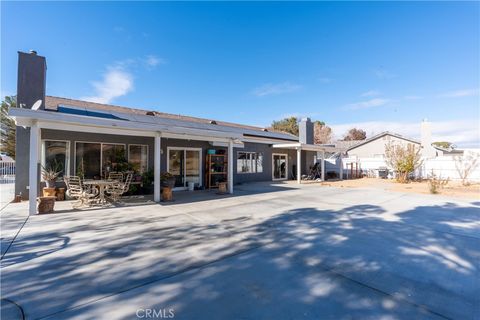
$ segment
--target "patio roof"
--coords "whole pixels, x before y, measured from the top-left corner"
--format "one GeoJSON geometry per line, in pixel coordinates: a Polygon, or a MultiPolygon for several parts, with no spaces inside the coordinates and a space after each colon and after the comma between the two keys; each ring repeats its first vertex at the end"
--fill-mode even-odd
{"type": "Polygon", "coordinates": [[[319,144],[306,144],[298,142],[299,143],[283,143],[273,144],[272,146],[273,148],[284,149],[289,149],[302,150],[320,152],[336,152],[341,151],[341,149],[334,146],[335,145],[319,144]]]}

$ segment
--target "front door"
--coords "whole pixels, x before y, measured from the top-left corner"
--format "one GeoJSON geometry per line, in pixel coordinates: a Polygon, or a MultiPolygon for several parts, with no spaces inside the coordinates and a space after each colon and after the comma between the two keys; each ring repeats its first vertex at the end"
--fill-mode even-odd
{"type": "Polygon", "coordinates": [[[272,179],[275,180],[283,180],[288,178],[288,158],[287,154],[273,154],[272,157],[272,179]]]}
{"type": "Polygon", "coordinates": [[[188,182],[193,182],[198,186],[202,186],[201,167],[201,148],[183,148],[169,147],[167,152],[168,154],[167,171],[174,175],[176,180],[175,185],[175,190],[185,190],[188,186],[188,182]]]}

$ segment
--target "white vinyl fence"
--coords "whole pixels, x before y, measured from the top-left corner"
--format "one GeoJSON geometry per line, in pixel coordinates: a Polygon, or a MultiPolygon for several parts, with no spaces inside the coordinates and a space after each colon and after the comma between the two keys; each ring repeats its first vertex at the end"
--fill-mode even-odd
{"type": "Polygon", "coordinates": [[[13,161],[0,161],[0,184],[6,184],[15,183],[15,162],[13,161]]]}
{"type": "MultiPolygon", "coordinates": [[[[447,178],[453,181],[461,181],[460,173],[469,167],[472,161],[477,157],[476,165],[471,169],[466,180],[470,182],[480,182],[480,154],[476,152],[472,152],[466,151],[463,156],[442,156],[431,159],[424,159],[420,168],[415,173],[415,177],[424,179],[428,178],[433,174],[440,178],[445,179],[447,178]]],[[[355,158],[343,158],[343,178],[351,178],[352,174],[351,163],[353,163],[353,174],[357,166],[361,176],[373,176],[378,177],[380,172],[387,167],[390,173],[389,178],[393,177],[393,170],[388,166],[383,158],[355,158]]],[[[340,163],[339,159],[325,159],[326,172],[333,171],[340,175],[340,163]]]]}

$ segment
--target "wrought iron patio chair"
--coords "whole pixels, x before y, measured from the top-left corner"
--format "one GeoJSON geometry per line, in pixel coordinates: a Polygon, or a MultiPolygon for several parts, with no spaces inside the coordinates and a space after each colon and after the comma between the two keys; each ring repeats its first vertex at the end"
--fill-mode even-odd
{"type": "Polygon", "coordinates": [[[65,176],[64,178],[67,188],[66,194],[70,197],[77,200],[79,200],[72,205],[75,208],[79,208],[85,206],[90,206],[95,200],[95,198],[98,194],[98,189],[93,186],[87,186],[83,185],[80,177],[76,176],[65,176]]]}
{"type": "Polygon", "coordinates": [[[123,173],[119,172],[110,172],[108,175],[108,179],[111,180],[118,180],[119,182],[123,182],[123,173]]]}
{"type": "Polygon", "coordinates": [[[123,194],[124,194],[129,191],[130,185],[132,181],[133,175],[132,173],[128,173],[125,178],[125,182],[119,182],[114,184],[109,187],[108,191],[109,195],[113,202],[117,202],[123,194]]]}

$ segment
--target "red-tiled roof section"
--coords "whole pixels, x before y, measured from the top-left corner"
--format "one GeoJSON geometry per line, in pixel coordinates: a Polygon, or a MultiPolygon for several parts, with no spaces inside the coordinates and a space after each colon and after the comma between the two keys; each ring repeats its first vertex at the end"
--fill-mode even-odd
{"type": "MultiPolygon", "coordinates": [[[[155,116],[171,119],[181,120],[208,124],[213,120],[188,116],[171,114],[155,111],[139,109],[113,105],[90,102],[86,101],[52,96],[46,96],[46,109],[51,110],[57,110],[58,105],[66,105],[82,107],[99,110],[108,111],[112,111],[144,115],[148,112],[154,112],[155,116]]],[[[214,120],[218,125],[234,127],[260,131],[263,131],[264,128],[222,121],[214,120]]],[[[269,128],[268,131],[273,132],[280,132],[269,128]]],[[[289,135],[288,133],[282,132],[281,133],[289,135]]],[[[296,136],[292,135],[290,136],[294,137],[296,136]]]]}

